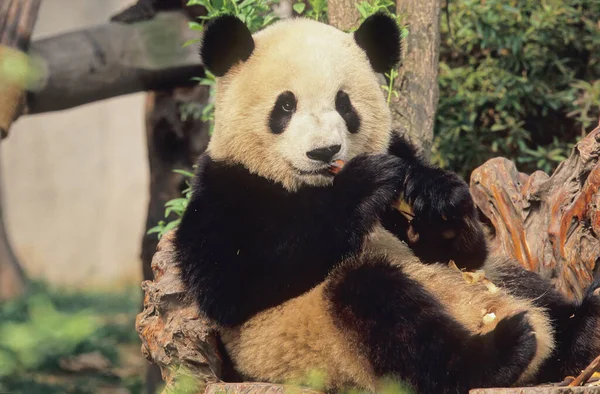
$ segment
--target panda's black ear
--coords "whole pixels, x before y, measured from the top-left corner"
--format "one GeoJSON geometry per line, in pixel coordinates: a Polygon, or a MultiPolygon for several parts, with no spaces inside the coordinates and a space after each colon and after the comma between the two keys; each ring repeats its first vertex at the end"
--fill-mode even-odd
{"type": "Polygon", "coordinates": [[[356,42],[366,53],[375,72],[382,73],[386,72],[397,65],[400,59],[401,45],[401,32],[395,20],[391,17],[379,11],[367,18],[354,33],[354,38],[356,42]]]}
{"type": "Polygon", "coordinates": [[[224,15],[211,20],[205,27],[200,50],[200,54],[204,67],[217,77],[225,75],[233,65],[240,61],[246,61],[250,56],[254,49],[254,43],[251,32],[243,22],[234,16],[228,15],[224,15]]]}

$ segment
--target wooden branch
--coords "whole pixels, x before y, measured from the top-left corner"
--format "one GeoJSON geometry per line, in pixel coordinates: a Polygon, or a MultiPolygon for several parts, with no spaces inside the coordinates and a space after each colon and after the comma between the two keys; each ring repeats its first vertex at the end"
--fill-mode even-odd
{"type": "Polygon", "coordinates": [[[600,371],[600,355],[590,363],[581,374],[574,379],[569,385],[569,387],[573,387],[580,386],[586,383],[596,372],[600,371]]]}
{"type": "Polygon", "coordinates": [[[440,38],[440,13],[441,5],[439,0],[397,0],[397,12],[408,25],[409,35],[403,43],[403,50],[402,63],[394,87],[399,93],[398,97],[393,96],[390,107],[392,111],[393,128],[411,140],[425,157],[429,157],[433,139],[433,130],[439,95],[438,82],[438,73],[440,38]]]}
{"type": "Polygon", "coordinates": [[[31,114],[65,109],[108,98],[141,91],[169,89],[179,86],[191,85],[190,78],[202,75],[201,62],[195,44],[182,49],[183,44],[188,40],[199,38],[198,34],[188,27],[188,20],[183,12],[166,12],[157,14],[152,20],[131,24],[112,23],[60,35],[32,43],[30,53],[39,65],[37,69],[43,73],[37,85],[28,97],[27,104],[27,113],[31,114]]]}
{"type": "Polygon", "coordinates": [[[552,176],[539,171],[529,176],[518,172],[514,163],[502,158],[492,159],[474,171],[471,178],[471,191],[476,203],[493,229],[494,235],[491,244],[492,253],[506,253],[519,261],[521,265],[552,280],[558,289],[571,298],[581,299],[586,288],[600,271],[599,257],[600,253],[600,194],[598,190],[600,186],[600,127],[598,127],[576,145],[568,159],[560,164],[552,176]]]}

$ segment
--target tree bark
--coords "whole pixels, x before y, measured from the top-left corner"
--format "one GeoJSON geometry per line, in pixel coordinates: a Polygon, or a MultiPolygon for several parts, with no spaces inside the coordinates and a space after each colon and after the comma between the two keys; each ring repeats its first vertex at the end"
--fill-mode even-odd
{"type": "Polygon", "coordinates": [[[142,91],[171,89],[176,86],[191,86],[195,84],[189,80],[202,74],[201,62],[197,52],[197,46],[192,45],[182,48],[186,41],[199,38],[199,34],[188,28],[188,20],[184,12],[161,12],[150,20],[132,24],[126,24],[114,22],[87,29],[68,33],[33,42],[29,53],[35,61],[41,76],[27,98],[26,114],[32,114],[65,109],[108,98],[142,91]]]}
{"type": "Polygon", "coordinates": [[[353,0],[329,0],[327,3],[329,24],[343,31],[349,31],[350,29],[358,27],[360,19],[360,14],[356,6],[357,2],[353,0]]]}
{"type": "Polygon", "coordinates": [[[397,0],[397,13],[408,23],[409,35],[403,42],[402,61],[399,71],[399,75],[394,84],[394,88],[398,93],[398,98],[393,94],[390,106],[392,112],[393,128],[402,135],[408,137],[418,148],[425,157],[429,157],[432,145],[435,116],[439,97],[438,74],[440,39],[440,16],[441,4],[439,0],[397,0]]]}

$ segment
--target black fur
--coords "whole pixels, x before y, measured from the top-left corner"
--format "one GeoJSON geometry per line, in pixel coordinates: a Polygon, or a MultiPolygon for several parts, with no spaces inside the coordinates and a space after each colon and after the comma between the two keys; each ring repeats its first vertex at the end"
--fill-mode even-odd
{"type": "Polygon", "coordinates": [[[412,207],[414,218],[411,222],[394,208],[389,208],[382,218],[382,223],[386,229],[408,244],[416,255],[426,263],[446,263],[452,259],[460,268],[475,269],[482,267],[488,253],[483,228],[478,218],[478,214],[467,184],[455,173],[431,166],[418,156],[414,147],[407,141],[395,133],[389,149],[390,154],[396,155],[410,163],[403,188],[404,198],[412,207]],[[410,239],[407,234],[410,225],[419,236],[416,241],[410,239]],[[451,231],[456,235],[450,238],[444,238],[443,233],[451,231]]]}
{"type": "Polygon", "coordinates": [[[368,256],[350,261],[333,272],[325,292],[334,320],[343,331],[363,345],[365,353],[374,363],[375,373],[379,376],[391,376],[411,385],[420,393],[466,393],[470,388],[503,387],[512,385],[531,361],[536,351],[536,341],[530,325],[523,314],[518,315],[502,320],[494,331],[482,336],[474,336],[449,315],[439,301],[426,291],[421,284],[408,277],[400,267],[392,265],[382,256],[368,256]]]}
{"type": "Polygon", "coordinates": [[[223,15],[212,20],[205,26],[200,52],[201,57],[204,67],[218,77],[225,75],[233,65],[241,61],[246,61],[250,56],[254,49],[254,43],[251,32],[243,22],[234,16],[228,15],[223,15]]]}
{"type": "Polygon", "coordinates": [[[261,310],[277,305],[306,291],[323,280],[331,269],[346,256],[359,250],[366,234],[371,230],[384,208],[397,198],[404,175],[405,161],[389,155],[360,156],[350,161],[335,178],[333,187],[305,187],[294,193],[286,191],[282,186],[250,173],[241,166],[214,162],[206,153],[199,162],[195,180],[193,195],[176,233],[175,243],[183,281],[206,315],[223,325],[238,325],[261,310]]]}
{"type": "Polygon", "coordinates": [[[542,366],[536,380],[541,383],[554,381],[559,377],[571,375],[577,375],[596,357],[600,354],[600,296],[594,296],[593,291],[600,287],[600,280],[595,280],[588,289],[582,302],[574,302],[569,300],[556,290],[552,283],[544,279],[537,273],[526,270],[515,262],[508,260],[494,262],[486,266],[486,276],[494,283],[507,289],[517,296],[531,300],[537,305],[547,309],[556,331],[555,338],[557,346],[554,352],[542,366]]]}
{"type": "Polygon", "coordinates": [[[401,35],[400,30],[395,20],[386,14],[379,12],[367,18],[354,33],[354,37],[357,44],[365,51],[374,71],[378,73],[385,73],[397,65],[400,60],[401,46],[401,35]]]}
{"type": "Polygon", "coordinates": [[[297,102],[293,92],[287,91],[280,94],[277,98],[269,117],[269,127],[272,133],[277,134],[281,134],[287,127],[296,109],[297,102]]]}
{"type": "Polygon", "coordinates": [[[358,132],[360,128],[361,121],[357,111],[353,106],[349,97],[347,93],[341,90],[336,94],[335,102],[336,110],[344,120],[346,124],[348,131],[353,134],[358,132]]]}

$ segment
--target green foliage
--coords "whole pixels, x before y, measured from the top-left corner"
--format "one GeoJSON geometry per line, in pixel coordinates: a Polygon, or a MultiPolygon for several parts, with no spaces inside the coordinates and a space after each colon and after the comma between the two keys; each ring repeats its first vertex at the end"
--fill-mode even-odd
{"type": "Polygon", "coordinates": [[[549,172],[566,156],[573,145],[598,118],[600,99],[600,55],[597,49],[600,48],[600,3],[596,0],[548,0],[538,1],[516,0],[457,0],[449,3],[451,29],[443,19],[440,73],[440,99],[436,121],[433,159],[438,164],[456,171],[467,177],[472,169],[494,156],[505,156],[520,164],[520,170],[530,172],[539,169],[549,172]]]}
{"type": "Polygon", "coordinates": [[[307,0],[310,7],[305,13],[306,3],[300,2],[293,4],[293,8],[295,12],[304,17],[318,21],[322,22],[327,23],[327,0],[307,0]]]}
{"type": "Polygon", "coordinates": [[[191,188],[190,181],[193,176],[193,173],[183,170],[174,170],[174,172],[181,174],[186,178],[186,189],[182,191],[183,196],[169,201],[165,205],[165,218],[175,215],[175,219],[168,222],[162,220],[154,227],[148,230],[148,234],[157,233],[159,239],[166,233],[173,229],[178,225],[190,199],[192,193],[191,188]]]}
{"type": "Polygon", "coordinates": [[[66,392],[93,393],[99,386],[109,384],[132,387],[141,387],[141,378],[129,377],[121,378],[110,373],[102,374],[94,373],[77,377],[70,377],[61,369],[60,360],[66,358],[88,353],[97,352],[114,365],[120,365],[119,345],[138,344],[137,334],[133,328],[135,316],[140,302],[139,289],[135,288],[116,294],[58,291],[38,283],[33,283],[27,295],[0,305],[0,392],[23,393],[62,393],[66,392]],[[57,378],[62,375],[66,376],[61,379],[57,378]]]}
{"type": "MultiPolygon", "coordinates": [[[[202,21],[208,21],[223,15],[234,15],[247,25],[251,32],[254,32],[274,21],[276,17],[271,11],[271,6],[275,2],[266,0],[244,0],[240,1],[234,0],[188,0],[187,6],[197,5],[202,6],[207,10],[207,15],[198,18],[202,21]]],[[[190,27],[198,30],[202,30],[202,24],[191,22],[190,27]]]]}

